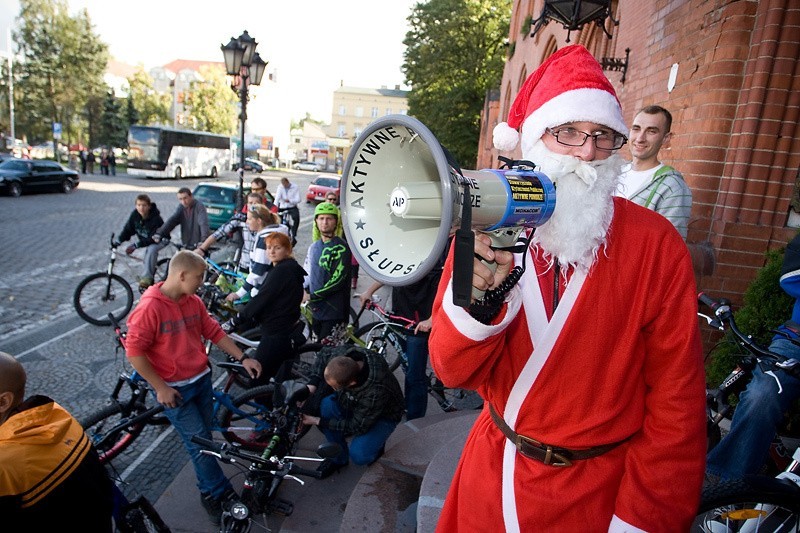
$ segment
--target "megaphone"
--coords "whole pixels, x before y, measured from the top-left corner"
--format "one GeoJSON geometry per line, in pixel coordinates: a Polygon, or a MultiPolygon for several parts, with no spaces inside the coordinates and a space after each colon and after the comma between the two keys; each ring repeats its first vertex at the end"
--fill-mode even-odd
{"type": "Polygon", "coordinates": [[[408,285],[422,279],[437,263],[447,244],[449,237],[461,223],[465,210],[465,198],[471,212],[471,227],[502,241],[503,236],[513,245],[523,228],[540,226],[549,219],[555,208],[555,188],[547,176],[532,169],[493,170],[460,170],[447,160],[446,153],[432,133],[417,119],[404,115],[388,115],[371,123],[357,138],[349,153],[342,175],[340,207],[347,241],[361,268],[375,280],[390,286],[408,285]]]}

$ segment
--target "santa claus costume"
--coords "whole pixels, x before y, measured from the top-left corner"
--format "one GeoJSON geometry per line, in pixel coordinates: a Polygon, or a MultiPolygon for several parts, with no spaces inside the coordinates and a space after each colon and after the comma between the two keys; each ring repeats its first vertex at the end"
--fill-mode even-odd
{"type": "Polygon", "coordinates": [[[495,129],[495,144],[501,149],[513,148],[520,127],[523,158],[534,162],[556,183],[557,197],[553,218],[533,232],[530,248],[514,257],[514,265],[526,265],[520,281],[507,295],[498,315],[487,326],[452,302],[452,254],[446,266],[434,306],[430,353],[433,368],[447,386],[477,389],[486,403],[469,436],[438,523],[438,531],[687,531],[697,509],[705,461],[704,376],[698,327],[695,283],[688,249],[670,222],[658,214],[613,195],[623,160],[617,155],[591,162],[549,152],[540,139],[546,130],[570,122],[593,122],[627,135],[618,99],[596,60],[580,45],[560,49],[529,77],[510,110],[508,122],[495,129]]]}

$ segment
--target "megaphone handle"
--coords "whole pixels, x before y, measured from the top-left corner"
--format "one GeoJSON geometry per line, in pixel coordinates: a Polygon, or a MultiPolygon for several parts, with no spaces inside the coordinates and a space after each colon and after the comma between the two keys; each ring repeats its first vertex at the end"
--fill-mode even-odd
{"type": "MultiPolygon", "coordinates": [[[[491,249],[498,249],[511,247],[515,245],[521,232],[523,231],[524,227],[511,227],[499,229],[491,232],[484,232],[491,238],[491,249]]],[[[473,287],[472,294],[474,300],[481,300],[484,296],[486,292],[473,287]]],[[[497,268],[497,263],[491,262],[481,259],[481,262],[489,268],[494,273],[497,268]]]]}

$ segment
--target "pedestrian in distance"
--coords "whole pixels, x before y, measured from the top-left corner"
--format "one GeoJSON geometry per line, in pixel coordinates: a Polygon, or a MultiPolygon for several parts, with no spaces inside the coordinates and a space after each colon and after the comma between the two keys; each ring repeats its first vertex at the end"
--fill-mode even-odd
{"type": "Polygon", "coordinates": [[[241,362],[251,377],[256,378],[261,374],[261,366],[256,360],[247,358],[233,340],[224,333],[220,326],[208,313],[203,302],[195,293],[203,282],[206,266],[202,258],[188,250],[180,250],[170,261],[167,279],[149,288],[127,321],[126,355],[131,365],[151,386],[156,393],[156,400],[165,407],[165,414],[181,438],[192,461],[203,506],[214,524],[220,523],[223,502],[236,496],[230,482],[223,472],[215,458],[201,453],[202,447],[192,442],[191,438],[196,435],[211,439],[213,409],[211,372],[203,340],[209,340],[235,359],[241,362]]]}
{"type": "Polygon", "coordinates": [[[22,365],[10,354],[0,352],[0,513],[5,531],[61,531],[65,525],[79,526],[81,531],[112,532],[113,486],[92,445],[80,424],[60,405],[46,396],[35,395],[25,399],[26,374],[22,365]]]}
{"type": "Polygon", "coordinates": [[[629,141],[632,160],[622,173],[617,194],[658,213],[670,220],[682,237],[686,240],[692,204],[692,194],[681,173],[671,167],[660,162],[658,158],[661,149],[669,147],[673,134],[671,130],[672,116],[668,110],[660,106],[652,105],[644,108],[636,114],[631,128],[629,141]]]}
{"type": "Polygon", "coordinates": [[[112,147],[108,155],[108,167],[110,170],[112,176],[116,176],[116,156],[115,156],[113,147],[112,147]]]}
{"type": "Polygon", "coordinates": [[[92,174],[94,174],[94,165],[96,161],[96,158],[93,152],[94,151],[89,150],[86,156],[87,172],[87,173],[92,174]]]}
{"type": "Polygon", "coordinates": [[[87,171],[87,155],[86,150],[81,150],[80,149],[79,154],[81,169],[81,173],[86,175],[87,171]]]}
{"type": "Polygon", "coordinates": [[[292,218],[293,222],[292,228],[290,228],[293,239],[292,246],[296,245],[296,237],[300,222],[300,216],[298,206],[300,202],[300,194],[299,189],[296,184],[293,184],[285,177],[281,179],[281,186],[278,187],[275,197],[275,202],[281,210],[287,209],[292,218]]]}
{"type": "Polygon", "coordinates": [[[508,121],[494,128],[494,147],[511,151],[519,141],[523,160],[531,161],[556,184],[556,204],[552,217],[534,230],[523,231],[520,251],[493,249],[488,235],[475,236],[472,285],[488,294],[464,308],[453,304],[452,287],[453,253],[447,260],[434,305],[430,350],[431,367],[446,386],[476,390],[486,402],[469,435],[438,522],[438,531],[590,531],[595,532],[688,531],[699,504],[705,461],[705,378],[698,323],[695,281],[689,252],[679,233],[663,216],[614,195],[624,160],[616,152],[625,144],[628,131],[616,93],[597,60],[580,44],[558,49],[526,79],[509,110],[508,121]],[[522,269],[520,276],[507,277],[515,265],[522,269]],[[494,271],[479,258],[496,266],[494,271]]]}

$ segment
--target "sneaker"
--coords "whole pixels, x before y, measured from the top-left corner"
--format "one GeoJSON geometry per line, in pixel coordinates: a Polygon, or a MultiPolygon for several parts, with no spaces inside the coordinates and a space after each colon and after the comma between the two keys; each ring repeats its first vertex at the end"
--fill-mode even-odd
{"type": "Polygon", "coordinates": [[[335,463],[332,459],[326,458],[319,466],[316,471],[320,473],[319,479],[325,479],[345,466],[347,464],[339,464],[335,463]]]}
{"type": "Polygon", "coordinates": [[[221,500],[214,498],[208,493],[201,493],[201,504],[206,511],[212,524],[217,526],[221,524],[222,505],[221,500]]]}
{"type": "Polygon", "coordinates": [[[152,278],[148,278],[144,277],[146,278],[141,278],[139,281],[139,288],[144,289],[148,288],[153,285],[153,280],[152,278]]]}

